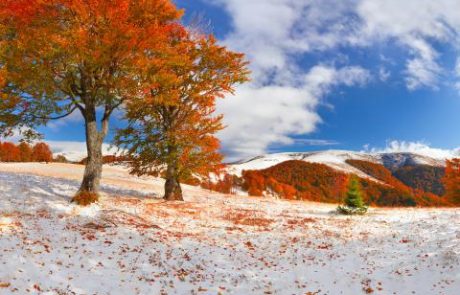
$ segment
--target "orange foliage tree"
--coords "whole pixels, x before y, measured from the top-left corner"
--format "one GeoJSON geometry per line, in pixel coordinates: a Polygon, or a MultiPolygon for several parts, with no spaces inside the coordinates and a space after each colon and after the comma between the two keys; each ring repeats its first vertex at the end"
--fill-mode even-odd
{"type": "Polygon", "coordinates": [[[460,159],[454,159],[446,161],[445,177],[444,175],[443,181],[445,188],[445,196],[448,201],[453,205],[460,205],[460,159]]]}
{"type": "Polygon", "coordinates": [[[33,161],[38,162],[44,162],[49,163],[47,162],[52,162],[53,158],[51,150],[49,146],[45,143],[38,143],[33,146],[32,153],[32,157],[33,161]]]}
{"type": "Polygon", "coordinates": [[[19,162],[21,161],[21,157],[19,148],[13,143],[7,142],[3,142],[5,143],[0,143],[0,160],[4,162],[19,162]]]}
{"type": "Polygon", "coordinates": [[[0,130],[2,135],[11,135],[12,130],[27,130],[26,136],[38,135],[30,131],[40,125],[44,125],[51,120],[61,119],[77,111],[81,112],[84,119],[88,158],[80,190],[97,194],[102,171],[102,144],[109,130],[109,120],[114,111],[121,107],[130,99],[143,95],[139,88],[140,83],[145,74],[146,62],[161,64],[162,55],[167,37],[182,26],[176,21],[181,17],[181,13],[170,0],[1,0],[0,5],[0,80],[6,81],[0,89],[0,130]]]}
{"type": "Polygon", "coordinates": [[[33,155],[33,151],[32,148],[29,144],[25,142],[21,142],[18,146],[20,154],[21,162],[32,162],[33,158],[32,153],[33,155]]]}
{"type": "Polygon", "coordinates": [[[144,98],[130,101],[127,108],[126,117],[129,123],[128,127],[118,132],[115,142],[127,150],[132,159],[131,163],[132,173],[139,175],[148,174],[161,174],[166,178],[164,199],[169,200],[183,200],[180,183],[195,176],[206,177],[210,173],[219,170],[222,157],[218,152],[220,141],[213,135],[223,128],[221,121],[223,116],[214,115],[216,99],[222,97],[227,93],[233,93],[233,85],[247,81],[248,73],[243,55],[229,51],[225,47],[219,46],[214,38],[183,30],[171,38],[168,49],[162,53],[167,60],[166,67],[151,62],[149,71],[157,75],[149,76],[145,91],[148,95],[144,98]]]}

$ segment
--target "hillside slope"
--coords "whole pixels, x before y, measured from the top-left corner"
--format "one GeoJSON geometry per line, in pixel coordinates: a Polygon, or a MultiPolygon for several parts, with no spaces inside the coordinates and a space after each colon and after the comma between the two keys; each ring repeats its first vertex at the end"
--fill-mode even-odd
{"type": "MultiPolygon", "coordinates": [[[[319,164],[327,166],[337,172],[348,175],[354,174],[361,178],[364,186],[368,193],[375,195],[368,197],[372,204],[389,205],[397,204],[402,205],[440,205],[444,202],[436,196],[443,196],[444,191],[442,180],[444,172],[445,159],[410,153],[371,153],[332,150],[313,152],[272,154],[261,156],[245,161],[228,165],[227,172],[237,176],[242,176],[244,171],[267,171],[274,167],[279,167],[283,163],[291,161],[300,161],[310,164],[319,164]],[[403,197],[400,201],[378,202],[379,196],[385,195],[390,197],[383,197],[387,200],[395,199],[395,190],[403,197]],[[408,195],[412,195],[408,200],[408,195]],[[414,201],[410,201],[411,197],[414,201]]],[[[313,197],[297,196],[301,199],[310,199],[336,202],[341,196],[324,198],[324,195],[336,194],[336,189],[330,186],[326,188],[333,191],[322,193],[323,197],[313,197]]],[[[298,184],[281,179],[281,183],[295,188],[298,184]]],[[[249,192],[250,195],[261,195],[260,191],[265,189],[260,187],[255,191],[249,192]]],[[[315,169],[315,165],[304,165],[304,169],[315,169]]],[[[292,190],[287,189],[292,196],[292,190]]],[[[291,173],[283,169],[284,173],[291,173]]],[[[314,178],[308,178],[314,182],[314,178]]],[[[247,191],[249,186],[245,185],[247,191]]]]}
{"type": "Polygon", "coordinates": [[[361,160],[381,164],[390,170],[394,170],[405,166],[424,165],[439,167],[445,166],[445,159],[410,153],[369,153],[348,151],[336,150],[328,150],[324,151],[296,153],[281,153],[262,155],[248,160],[230,164],[229,167],[229,172],[234,174],[241,175],[242,170],[259,170],[271,167],[288,160],[299,160],[311,163],[318,163],[327,165],[337,170],[348,173],[353,173],[364,177],[354,167],[346,163],[347,160],[361,160]]]}
{"type": "MultiPolygon", "coordinates": [[[[272,196],[287,199],[305,200],[332,203],[342,203],[349,179],[349,174],[338,171],[324,164],[312,163],[296,160],[290,160],[262,170],[250,170],[244,171],[242,176],[243,182],[242,188],[253,196],[272,196]]],[[[412,189],[393,177],[390,171],[380,164],[358,160],[346,160],[347,164],[358,169],[371,177],[360,178],[364,201],[368,204],[376,206],[437,206],[448,205],[442,198],[426,192],[420,192],[412,189]]]]}
{"type": "Polygon", "coordinates": [[[25,164],[18,168],[10,165],[0,164],[0,274],[0,294],[146,294],[360,294],[372,292],[376,294],[457,294],[460,284],[460,269],[459,252],[460,246],[459,215],[457,209],[371,209],[368,215],[354,218],[331,214],[335,206],[315,203],[219,195],[196,188],[184,186],[186,203],[165,203],[150,196],[160,196],[162,180],[152,178],[138,179],[127,174],[122,168],[104,167],[103,190],[104,195],[99,204],[83,209],[68,203],[77,188],[82,166],[55,164],[25,164]]]}

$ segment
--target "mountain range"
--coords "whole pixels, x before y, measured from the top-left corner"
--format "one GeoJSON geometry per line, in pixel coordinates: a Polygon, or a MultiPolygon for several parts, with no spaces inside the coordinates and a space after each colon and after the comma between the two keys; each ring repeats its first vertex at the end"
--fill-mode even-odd
{"type": "Polygon", "coordinates": [[[442,198],[444,191],[442,180],[444,173],[446,158],[425,155],[414,153],[370,153],[339,150],[269,154],[230,164],[226,167],[228,173],[238,178],[241,190],[255,196],[273,196],[277,197],[328,202],[340,202],[346,189],[346,184],[351,174],[357,176],[361,181],[365,197],[368,203],[383,206],[422,206],[447,205],[446,201],[442,198]]]}

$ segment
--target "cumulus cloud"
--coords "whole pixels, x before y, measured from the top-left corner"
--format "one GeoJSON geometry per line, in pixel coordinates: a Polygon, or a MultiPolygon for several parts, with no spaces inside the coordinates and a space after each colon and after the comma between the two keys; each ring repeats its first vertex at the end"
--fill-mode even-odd
{"type": "Polygon", "coordinates": [[[389,71],[384,67],[380,67],[379,70],[379,78],[382,82],[386,82],[390,77],[391,76],[391,72],[389,71]]]}
{"type": "Polygon", "coordinates": [[[336,85],[346,85],[350,86],[365,83],[369,78],[369,74],[363,69],[356,67],[347,67],[340,69],[320,65],[313,68],[308,73],[301,75],[302,79],[295,83],[275,83],[267,86],[251,85],[240,87],[236,96],[220,101],[218,105],[218,110],[225,114],[224,124],[228,127],[221,132],[220,137],[230,158],[235,157],[245,157],[264,153],[271,144],[291,144],[295,142],[288,136],[306,134],[315,131],[317,124],[322,121],[317,112],[317,108],[323,97],[336,85]]]}
{"type": "Polygon", "coordinates": [[[431,147],[430,144],[420,141],[416,142],[400,141],[395,140],[388,142],[385,148],[371,148],[366,144],[364,152],[381,153],[412,153],[444,160],[445,159],[449,159],[457,157],[460,155],[460,149],[454,149],[452,150],[435,148],[431,147]]]}
{"type": "Polygon", "coordinates": [[[455,87],[459,92],[460,95],[460,56],[457,60],[455,69],[455,73],[457,80],[457,82],[455,82],[455,87]]]}
{"type": "Polygon", "coordinates": [[[329,146],[338,145],[339,143],[339,142],[332,140],[313,139],[296,139],[295,142],[297,144],[301,144],[307,146],[329,146]]]}
{"type": "MultiPolygon", "coordinates": [[[[222,42],[234,50],[244,52],[251,63],[253,82],[239,88],[236,96],[219,103],[218,109],[226,115],[225,122],[228,127],[220,136],[227,152],[233,156],[244,156],[262,153],[272,144],[292,144],[290,136],[312,133],[321,121],[317,111],[325,97],[340,86],[358,86],[366,84],[374,74],[358,64],[348,63],[348,57],[321,61],[307,68],[302,67],[298,60],[312,53],[324,52],[344,47],[366,49],[379,43],[396,45],[407,53],[402,60],[395,61],[406,67],[401,74],[409,91],[424,87],[437,89],[446,71],[439,64],[441,53],[436,50],[432,41],[448,44],[458,48],[460,32],[460,15],[458,11],[458,0],[341,0],[207,0],[208,2],[224,8],[232,18],[232,28],[222,42]]],[[[384,82],[394,75],[382,64],[374,75],[384,82]]],[[[451,86],[460,87],[460,82],[451,86]]]]}
{"type": "Polygon", "coordinates": [[[83,123],[84,121],[83,117],[80,111],[76,109],[73,113],[66,117],[58,120],[52,120],[48,122],[47,127],[54,131],[60,131],[62,127],[64,127],[72,123],[83,123]]]}
{"type": "Polygon", "coordinates": [[[218,103],[218,111],[225,114],[224,122],[227,127],[220,135],[229,160],[264,153],[271,144],[293,144],[290,136],[306,134],[315,131],[321,119],[316,110],[326,96],[337,86],[346,86],[365,85],[370,78],[369,72],[358,66],[347,66],[337,67],[332,64],[318,64],[308,68],[301,68],[295,60],[298,56],[317,49],[330,48],[340,41],[339,35],[346,33],[345,19],[341,19],[347,3],[336,3],[328,0],[307,2],[292,0],[281,1],[277,0],[213,0],[212,3],[223,5],[232,17],[233,29],[223,42],[231,48],[245,53],[251,62],[252,82],[239,88],[236,95],[218,103]],[[326,22],[334,23],[334,26],[322,26],[326,22]],[[326,13],[329,4],[330,13],[326,13]],[[307,18],[310,23],[304,23],[307,18]]]}
{"type": "Polygon", "coordinates": [[[377,38],[384,41],[394,39],[409,50],[410,58],[406,62],[406,79],[407,87],[412,90],[424,86],[436,88],[443,70],[438,63],[439,54],[428,41],[433,40],[446,43],[457,44],[460,24],[460,14],[458,14],[458,0],[440,0],[435,2],[428,0],[408,0],[404,1],[394,0],[358,0],[357,10],[358,14],[363,21],[362,37],[372,43],[377,38]]]}

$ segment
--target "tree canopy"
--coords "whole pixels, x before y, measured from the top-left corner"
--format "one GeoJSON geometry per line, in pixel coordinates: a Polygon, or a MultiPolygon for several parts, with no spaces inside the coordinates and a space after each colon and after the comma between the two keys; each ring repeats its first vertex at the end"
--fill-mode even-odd
{"type": "Polygon", "coordinates": [[[184,29],[178,21],[182,13],[170,0],[2,0],[0,4],[0,78],[1,85],[0,114],[0,134],[4,136],[11,135],[14,130],[19,130],[28,138],[36,136],[34,128],[40,125],[46,125],[50,120],[62,119],[76,111],[80,111],[84,119],[87,145],[88,159],[80,191],[97,192],[102,168],[102,144],[109,130],[109,120],[114,111],[130,100],[144,95],[141,87],[144,76],[156,73],[147,73],[152,63],[160,67],[163,61],[162,56],[171,34],[176,34],[184,29]]]}
{"type": "Polygon", "coordinates": [[[190,32],[185,32],[170,39],[170,50],[165,52],[166,66],[151,65],[148,72],[156,74],[147,76],[146,97],[129,101],[126,114],[128,127],[119,131],[116,137],[116,143],[126,149],[132,158],[132,172],[139,175],[146,174],[162,174],[167,178],[165,199],[183,199],[179,183],[195,176],[205,176],[219,169],[222,158],[218,151],[220,141],[213,135],[223,128],[221,115],[215,114],[216,99],[223,98],[226,93],[233,93],[235,85],[246,82],[249,74],[243,55],[230,51],[224,47],[218,45],[214,37],[190,32]]]}

